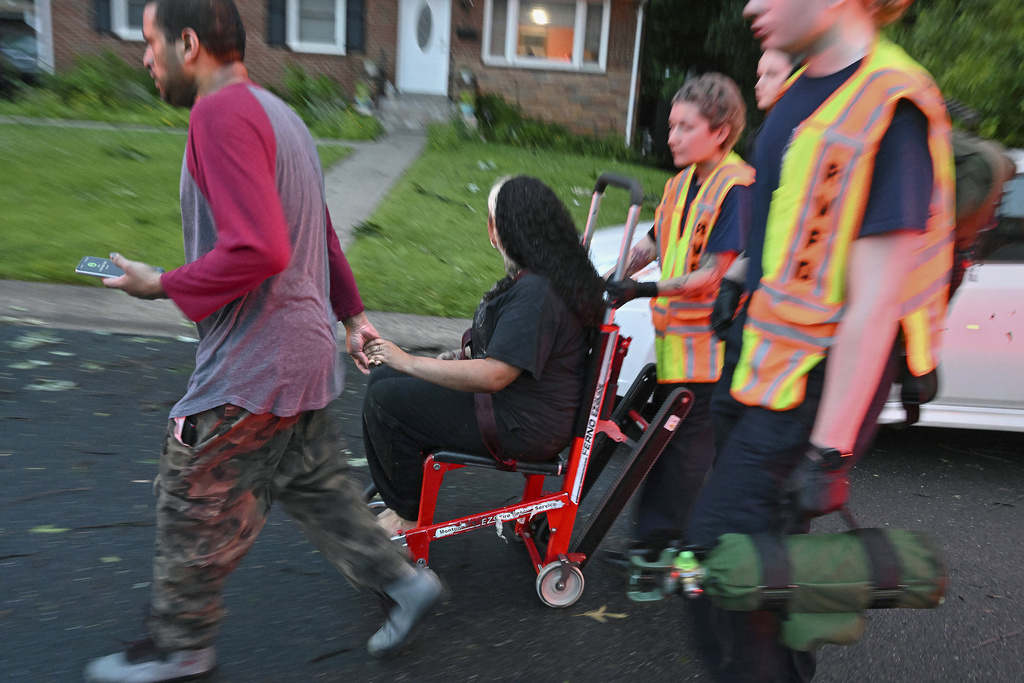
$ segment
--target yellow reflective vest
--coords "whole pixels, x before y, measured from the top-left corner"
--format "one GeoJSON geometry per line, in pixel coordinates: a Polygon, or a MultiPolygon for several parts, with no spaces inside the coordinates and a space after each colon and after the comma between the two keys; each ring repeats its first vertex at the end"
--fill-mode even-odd
{"type": "MultiPolygon", "coordinates": [[[[691,165],[668,181],[655,218],[655,233],[659,248],[662,280],[673,279],[694,271],[700,266],[701,258],[729,190],[736,185],[750,186],[754,178],[754,169],[731,151],[715,167],[698,190],[685,216],[686,199],[695,175],[695,166],[691,165]]],[[[720,377],[722,364],[722,344],[715,339],[710,320],[716,292],[710,292],[700,296],[659,296],[651,299],[652,317],[655,329],[655,347],[658,381],[662,383],[677,382],[714,382],[720,377]]]]}
{"type": "Polygon", "coordinates": [[[738,401],[777,410],[789,409],[803,402],[807,373],[824,358],[844,311],[846,273],[851,243],[858,238],[868,198],[877,150],[901,99],[909,100],[927,116],[928,145],[935,174],[928,219],[906,276],[901,296],[901,322],[911,372],[918,377],[934,369],[947,302],[952,255],[954,181],[951,144],[951,129],[943,98],[929,74],[896,45],[879,39],[853,75],[814,114],[797,127],[783,158],[779,186],[772,196],[766,228],[761,284],[750,299],[741,355],[730,390],[738,401]]]}

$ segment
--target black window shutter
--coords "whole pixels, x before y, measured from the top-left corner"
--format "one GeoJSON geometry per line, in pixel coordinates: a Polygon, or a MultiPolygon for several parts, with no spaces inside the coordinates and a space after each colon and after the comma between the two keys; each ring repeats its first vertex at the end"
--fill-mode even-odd
{"type": "Polygon", "coordinates": [[[101,33],[110,33],[112,29],[111,6],[110,0],[94,0],[95,30],[101,33]]]}
{"type": "Polygon", "coordinates": [[[267,32],[267,43],[270,45],[284,45],[286,42],[286,0],[269,0],[268,5],[267,32]]]}
{"type": "Polygon", "coordinates": [[[346,51],[365,52],[365,0],[346,0],[346,51]]]}

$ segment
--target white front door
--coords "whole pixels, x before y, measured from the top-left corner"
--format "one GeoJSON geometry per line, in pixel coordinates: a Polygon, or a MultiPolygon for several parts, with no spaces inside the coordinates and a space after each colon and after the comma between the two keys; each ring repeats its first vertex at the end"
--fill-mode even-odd
{"type": "Polygon", "coordinates": [[[451,21],[451,0],[400,0],[399,7],[396,78],[396,86],[399,92],[448,95],[450,25],[451,21]]]}

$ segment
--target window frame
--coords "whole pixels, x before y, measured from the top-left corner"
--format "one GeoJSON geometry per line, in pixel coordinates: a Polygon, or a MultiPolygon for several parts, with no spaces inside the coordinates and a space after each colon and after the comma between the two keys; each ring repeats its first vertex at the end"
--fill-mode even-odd
{"type": "Polygon", "coordinates": [[[132,27],[128,22],[128,16],[129,0],[111,0],[110,8],[111,16],[111,31],[121,39],[127,41],[140,42],[144,42],[143,32],[141,23],[136,27],[132,27]]]}
{"type": "Polygon", "coordinates": [[[597,0],[597,4],[602,4],[602,14],[600,44],[597,62],[583,62],[583,53],[586,36],[586,12],[589,0],[575,0],[575,12],[573,58],[571,62],[519,55],[516,51],[519,25],[520,8],[524,0],[507,0],[505,35],[505,42],[503,56],[492,55],[492,43],[494,0],[485,0],[484,19],[481,56],[482,62],[488,66],[597,73],[606,73],[610,25],[611,0],[597,0]]]}
{"type": "Polygon", "coordinates": [[[289,49],[295,52],[344,56],[347,52],[347,4],[346,0],[334,0],[335,6],[335,24],[334,28],[335,40],[334,44],[304,42],[299,39],[299,4],[301,0],[287,0],[286,5],[285,32],[285,42],[289,49]]]}

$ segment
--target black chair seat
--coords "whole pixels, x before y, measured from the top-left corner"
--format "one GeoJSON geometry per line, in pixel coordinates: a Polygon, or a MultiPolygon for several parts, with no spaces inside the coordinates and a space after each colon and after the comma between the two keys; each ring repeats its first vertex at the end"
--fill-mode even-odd
{"type": "MultiPolygon", "coordinates": [[[[433,452],[433,459],[438,462],[495,469],[503,469],[493,457],[447,451],[433,452]]],[[[551,460],[540,462],[530,462],[516,461],[515,471],[522,474],[553,476],[560,476],[565,470],[567,461],[563,459],[563,454],[551,460]]]]}

